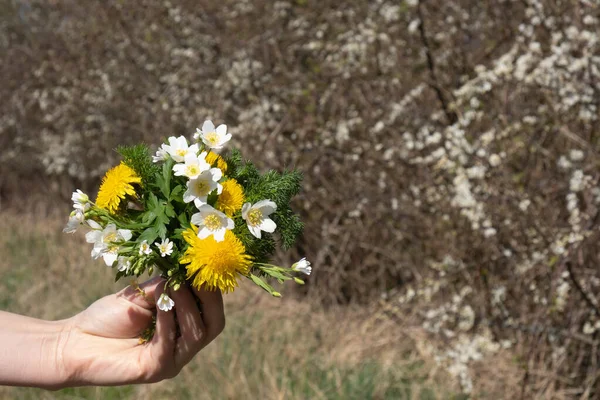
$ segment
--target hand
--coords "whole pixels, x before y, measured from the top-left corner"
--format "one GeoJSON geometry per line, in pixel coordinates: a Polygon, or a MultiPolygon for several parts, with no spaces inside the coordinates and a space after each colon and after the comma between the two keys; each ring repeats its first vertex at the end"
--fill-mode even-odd
{"type": "Polygon", "coordinates": [[[57,366],[65,371],[67,386],[90,385],[114,385],[155,382],[176,376],[195,354],[207,345],[223,330],[225,322],[223,304],[221,293],[192,289],[182,285],[178,291],[170,290],[168,294],[175,301],[175,309],[167,312],[156,309],[156,301],[163,292],[165,280],[161,278],[154,278],[140,285],[146,295],[140,293],[130,286],[118,293],[104,297],[79,314],[67,320],[57,347],[57,366]],[[150,324],[156,310],[156,329],[153,339],[147,343],[140,345],[139,336],[150,324]],[[203,313],[199,311],[192,290],[202,303],[203,313]],[[175,310],[181,336],[176,338],[176,324],[175,310]]]}

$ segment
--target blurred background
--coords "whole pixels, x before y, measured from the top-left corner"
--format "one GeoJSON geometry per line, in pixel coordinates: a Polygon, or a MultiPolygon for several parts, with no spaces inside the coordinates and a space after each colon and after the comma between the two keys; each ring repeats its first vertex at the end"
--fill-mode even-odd
{"type": "Polygon", "coordinates": [[[366,399],[589,399],[600,398],[600,282],[598,233],[599,203],[600,2],[593,0],[505,0],[247,1],[0,0],[0,306],[5,310],[45,318],[67,317],[127,283],[112,284],[111,271],[89,259],[89,249],[80,236],[65,236],[61,231],[70,210],[70,194],[76,187],[94,195],[104,171],[119,162],[115,147],[144,141],[157,147],[166,136],[190,135],[206,119],[227,124],[243,154],[264,169],[299,168],[305,175],[303,190],[293,205],[306,223],[305,234],[293,251],[277,256],[285,265],[305,255],[313,262],[313,272],[304,288],[284,288],[284,300],[271,299],[253,287],[243,287],[227,298],[227,330],[175,380],[147,386],[74,389],[52,393],[20,389],[0,389],[4,398],[37,398],[366,399]]]}

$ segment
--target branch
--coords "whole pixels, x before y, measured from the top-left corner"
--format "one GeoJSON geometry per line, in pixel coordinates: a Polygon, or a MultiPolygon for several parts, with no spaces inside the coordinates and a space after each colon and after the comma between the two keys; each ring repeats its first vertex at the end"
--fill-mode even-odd
{"type": "Polygon", "coordinates": [[[458,119],[457,114],[449,109],[448,104],[441,89],[437,76],[435,63],[427,37],[425,29],[425,22],[423,16],[421,3],[425,0],[418,1],[417,10],[417,14],[420,21],[419,27],[420,37],[425,50],[429,72],[431,79],[435,84],[429,84],[436,93],[445,114],[450,124],[454,124],[458,119]]]}

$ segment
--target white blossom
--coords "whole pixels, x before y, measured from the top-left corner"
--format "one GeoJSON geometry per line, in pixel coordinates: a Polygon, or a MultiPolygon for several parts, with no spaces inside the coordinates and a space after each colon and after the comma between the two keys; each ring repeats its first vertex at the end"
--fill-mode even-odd
{"type": "Polygon", "coordinates": [[[312,271],[311,263],[304,257],[297,262],[293,264],[291,268],[296,271],[303,273],[307,275],[310,275],[312,271]]]}
{"type": "Polygon", "coordinates": [[[215,128],[214,124],[210,120],[206,120],[203,124],[202,129],[197,129],[197,131],[194,135],[194,139],[201,139],[204,144],[213,150],[218,150],[222,149],[225,144],[230,140],[232,135],[227,132],[227,127],[224,123],[215,128]]]}
{"type": "Polygon", "coordinates": [[[223,241],[225,236],[226,231],[234,228],[234,221],[226,215],[220,211],[207,204],[204,204],[198,208],[199,212],[192,215],[190,222],[198,227],[198,238],[204,239],[212,235],[217,242],[223,241]]]}
{"type": "Polygon", "coordinates": [[[201,173],[209,170],[211,166],[206,160],[207,152],[203,152],[199,155],[189,153],[185,155],[184,159],[184,163],[175,164],[173,167],[174,175],[177,176],[185,176],[190,179],[196,179],[201,173]]]}
{"type": "Polygon", "coordinates": [[[165,147],[164,143],[157,151],[155,155],[152,158],[153,163],[156,163],[164,161],[168,159],[169,155],[165,148],[165,147]]]}
{"type": "Polygon", "coordinates": [[[145,240],[140,243],[139,251],[139,255],[148,255],[152,253],[152,250],[150,246],[147,242],[147,240],[145,240]]]}
{"type": "Polygon", "coordinates": [[[187,139],[183,136],[177,137],[169,137],[168,139],[169,145],[163,144],[162,147],[176,162],[184,162],[185,156],[188,154],[196,155],[199,150],[198,144],[194,144],[188,147],[187,139]]]}
{"type": "Polygon", "coordinates": [[[277,224],[268,217],[276,210],[277,206],[272,200],[262,200],[253,205],[250,203],[245,203],[242,208],[242,218],[245,220],[250,231],[254,236],[260,239],[261,237],[261,231],[263,231],[271,233],[275,231],[277,224]]]}
{"type": "Polygon", "coordinates": [[[117,259],[117,267],[118,271],[123,272],[128,271],[131,267],[131,259],[127,257],[121,256],[120,255],[117,259]]]}
{"type": "Polygon", "coordinates": [[[119,247],[120,244],[131,239],[133,233],[129,230],[123,229],[117,229],[114,223],[109,224],[103,229],[94,221],[89,220],[88,223],[93,230],[87,233],[86,234],[86,242],[94,244],[91,254],[94,259],[102,257],[107,266],[111,266],[117,260],[119,247]]]}
{"type": "Polygon", "coordinates": [[[171,310],[173,308],[175,304],[173,300],[165,293],[162,293],[156,303],[158,308],[162,311],[167,312],[171,310]]]}
{"type": "Polygon", "coordinates": [[[155,243],[155,244],[159,250],[161,257],[164,257],[168,255],[171,255],[173,251],[173,242],[171,242],[168,238],[164,238],[161,243],[155,243]]]}
{"type": "Polygon", "coordinates": [[[90,201],[88,195],[81,191],[82,190],[77,189],[72,195],[73,207],[77,210],[81,210],[84,212],[90,209],[91,206],[90,201]]]}
{"type": "Polygon", "coordinates": [[[184,202],[188,203],[193,201],[197,208],[200,208],[202,205],[207,204],[207,198],[209,194],[215,190],[217,190],[217,194],[221,194],[222,190],[222,185],[217,182],[222,178],[222,171],[218,168],[211,168],[199,174],[196,178],[188,180],[186,184],[187,189],[184,193],[183,198],[184,202]]]}
{"type": "Polygon", "coordinates": [[[75,209],[71,214],[67,223],[67,224],[63,230],[63,232],[68,233],[72,233],[76,232],[77,228],[82,224],[85,222],[85,217],[83,211],[80,209],[75,209]]]}

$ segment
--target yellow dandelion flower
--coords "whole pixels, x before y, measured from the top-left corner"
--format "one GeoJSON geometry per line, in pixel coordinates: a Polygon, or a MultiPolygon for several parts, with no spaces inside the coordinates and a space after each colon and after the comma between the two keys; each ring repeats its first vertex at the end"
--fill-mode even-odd
{"type": "Polygon", "coordinates": [[[229,179],[222,184],[223,189],[216,202],[215,207],[216,208],[226,214],[227,216],[232,217],[237,211],[241,209],[245,199],[242,186],[233,179],[229,179]]]}
{"type": "Polygon", "coordinates": [[[187,264],[187,279],[193,278],[192,285],[198,289],[203,286],[209,290],[219,289],[225,293],[232,291],[237,287],[237,278],[239,274],[247,275],[251,264],[251,257],[245,253],[245,248],[239,239],[230,231],[226,232],[224,240],[217,243],[212,236],[205,239],[198,239],[196,229],[188,229],[183,234],[184,239],[190,245],[180,260],[180,264],[187,264]]]}
{"type": "Polygon", "coordinates": [[[125,199],[127,195],[132,196],[137,195],[132,184],[136,183],[141,184],[141,178],[136,175],[135,171],[123,163],[122,163],[111,169],[105,174],[100,187],[96,202],[97,206],[107,210],[111,213],[116,213],[119,207],[121,200],[125,199]]]}
{"type": "Polygon", "coordinates": [[[216,167],[220,169],[224,173],[226,172],[228,167],[227,164],[223,158],[215,152],[209,151],[206,157],[206,159],[207,163],[214,167],[216,162],[216,167]]]}

